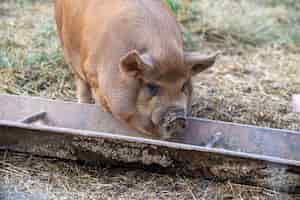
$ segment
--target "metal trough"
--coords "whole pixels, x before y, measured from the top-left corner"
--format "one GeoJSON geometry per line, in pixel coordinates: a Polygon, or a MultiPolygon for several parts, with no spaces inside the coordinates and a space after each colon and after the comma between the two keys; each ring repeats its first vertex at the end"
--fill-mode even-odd
{"type": "Polygon", "coordinates": [[[237,183],[253,185],[293,193],[300,193],[300,133],[286,130],[271,129],[195,118],[189,118],[186,133],[169,141],[164,141],[143,136],[129,129],[112,118],[110,114],[103,112],[97,105],[80,104],[69,102],[56,101],[39,98],[8,95],[0,95],[0,149],[30,153],[35,155],[74,160],[90,161],[94,163],[101,163],[106,162],[131,166],[152,168],[169,173],[181,173],[189,176],[202,177],[223,181],[227,180],[237,183]]]}

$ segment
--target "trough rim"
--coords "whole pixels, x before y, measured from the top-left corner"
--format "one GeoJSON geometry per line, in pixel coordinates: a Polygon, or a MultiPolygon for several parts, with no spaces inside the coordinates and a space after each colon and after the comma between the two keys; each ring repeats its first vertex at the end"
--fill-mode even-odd
{"type": "Polygon", "coordinates": [[[256,154],[252,153],[238,152],[224,149],[207,147],[180,143],[146,138],[129,136],[116,133],[99,132],[87,130],[67,128],[49,126],[41,125],[31,125],[5,120],[0,120],[0,126],[10,128],[16,128],[25,129],[33,131],[44,131],[61,134],[63,135],[78,136],[90,138],[109,139],[116,140],[133,143],[137,143],[149,145],[153,145],[161,147],[165,147],[177,150],[194,151],[198,152],[209,153],[228,156],[238,158],[258,160],[264,161],[276,164],[293,166],[300,167],[300,161],[287,159],[276,157],[269,156],[256,154]]]}

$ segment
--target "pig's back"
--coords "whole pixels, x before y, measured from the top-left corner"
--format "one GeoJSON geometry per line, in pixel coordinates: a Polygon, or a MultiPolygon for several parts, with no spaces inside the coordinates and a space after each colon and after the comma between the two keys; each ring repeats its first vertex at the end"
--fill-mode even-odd
{"type": "Polygon", "coordinates": [[[180,30],[173,15],[170,10],[166,5],[163,0],[88,0],[89,4],[85,11],[84,26],[84,30],[83,37],[85,42],[87,51],[92,47],[96,48],[98,52],[96,54],[104,59],[117,60],[110,57],[118,58],[130,50],[134,49],[138,50],[142,50],[146,49],[158,52],[165,50],[170,46],[175,47],[177,45],[181,48],[182,40],[180,30]],[[113,49],[113,56],[111,54],[113,49]]]}
{"type": "MultiPolygon", "coordinates": [[[[88,59],[93,66],[89,68],[101,67],[107,69],[96,70],[98,69],[90,69],[90,71],[101,71],[104,77],[110,77],[106,74],[112,74],[116,75],[118,72],[118,65],[121,57],[134,48],[139,51],[147,50],[155,58],[164,57],[165,52],[170,52],[174,49],[180,49],[182,44],[181,35],[174,16],[166,5],[162,0],[68,0],[57,0],[57,4],[56,8],[61,20],[58,20],[59,30],[63,35],[63,44],[67,54],[69,54],[70,60],[75,60],[75,63],[85,63],[88,59]]],[[[74,67],[80,71],[78,64],[74,67]]]]}

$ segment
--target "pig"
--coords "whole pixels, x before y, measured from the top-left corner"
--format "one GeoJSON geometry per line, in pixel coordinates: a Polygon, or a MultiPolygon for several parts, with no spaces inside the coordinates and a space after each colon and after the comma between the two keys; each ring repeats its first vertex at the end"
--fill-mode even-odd
{"type": "Polygon", "coordinates": [[[175,17],[166,3],[162,0],[55,0],[55,16],[58,33],[63,49],[65,62],[70,65],[74,75],[78,103],[95,103],[99,105],[106,111],[112,114],[114,118],[145,135],[167,139],[178,133],[182,133],[186,125],[186,117],[189,112],[192,93],[192,77],[214,65],[217,54],[203,55],[198,52],[188,52],[184,50],[182,34],[175,17]],[[175,130],[161,125],[166,113],[175,113],[175,121],[179,122],[175,130]]]}

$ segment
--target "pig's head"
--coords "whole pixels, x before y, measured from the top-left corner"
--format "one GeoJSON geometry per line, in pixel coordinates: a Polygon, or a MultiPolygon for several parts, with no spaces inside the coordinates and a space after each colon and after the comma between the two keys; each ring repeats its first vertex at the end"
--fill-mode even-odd
{"type": "Polygon", "coordinates": [[[158,133],[151,133],[158,135],[162,138],[167,139],[171,137],[175,134],[181,133],[184,131],[186,124],[186,117],[189,112],[192,93],[192,85],[191,78],[201,72],[212,66],[215,62],[217,54],[210,56],[205,56],[198,53],[182,53],[171,59],[174,61],[162,61],[147,53],[140,53],[137,51],[133,50],[121,59],[121,65],[120,63],[121,72],[128,78],[135,79],[138,84],[136,91],[136,110],[148,119],[146,127],[156,127],[153,129],[158,133]]]}

